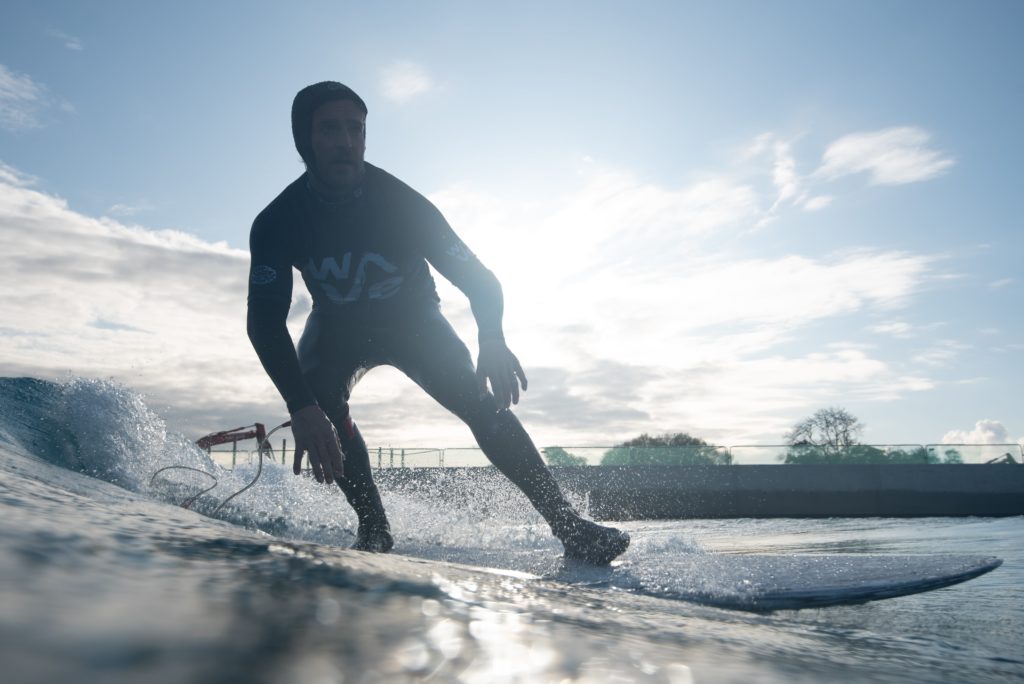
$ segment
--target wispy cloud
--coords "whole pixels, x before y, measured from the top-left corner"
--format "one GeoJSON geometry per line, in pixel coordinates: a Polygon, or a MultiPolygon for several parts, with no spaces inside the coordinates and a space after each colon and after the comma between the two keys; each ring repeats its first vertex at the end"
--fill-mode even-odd
{"type": "Polygon", "coordinates": [[[914,362],[925,365],[938,367],[947,366],[960,356],[961,352],[971,349],[971,345],[964,344],[954,340],[939,340],[937,343],[925,350],[917,354],[913,358],[914,362]]]}
{"type": "Polygon", "coordinates": [[[745,152],[743,156],[748,163],[764,152],[770,152],[773,158],[772,169],[772,180],[776,193],[773,203],[758,223],[758,227],[763,227],[776,220],[780,211],[789,205],[799,207],[807,211],[819,211],[829,206],[834,200],[833,196],[825,194],[813,194],[813,178],[800,174],[792,142],[776,139],[769,134],[762,134],[745,152]]]}
{"type": "Polygon", "coordinates": [[[98,319],[88,324],[93,327],[104,330],[116,330],[136,332],[151,333],[141,328],[117,322],[98,319]]]}
{"type": "Polygon", "coordinates": [[[808,211],[817,211],[826,208],[832,203],[834,198],[828,195],[818,195],[808,198],[803,204],[803,208],[808,211]]]}
{"type": "Polygon", "coordinates": [[[423,66],[412,61],[402,60],[391,64],[381,70],[381,89],[384,96],[388,99],[400,104],[404,104],[434,88],[434,82],[423,66]]]}
{"type": "Polygon", "coordinates": [[[773,180],[778,192],[777,204],[795,197],[801,189],[800,179],[796,169],[796,161],[791,152],[790,144],[782,141],[776,141],[774,147],[775,161],[773,167],[773,180]]]}
{"type": "Polygon", "coordinates": [[[868,173],[871,184],[902,184],[927,180],[945,172],[954,162],[942,153],[927,147],[929,136],[922,130],[911,126],[845,135],[832,143],[825,150],[821,164],[813,173],[801,173],[793,144],[799,138],[783,139],[771,133],[760,134],[738,154],[738,163],[754,169],[765,157],[771,160],[771,181],[775,192],[773,200],[756,224],[759,229],[773,223],[786,207],[799,207],[806,211],[819,211],[831,205],[836,198],[833,194],[821,191],[821,187],[839,178],[860,173],[868,173]]]}
{"type": "Polygon", "coordinates": [[[832,205],[837,198],[830,192],[824,192],[822,188],[841,177],[868,172],[871,184],[902,184],[927,180],[943,173],[955,163],[942,153],[927,147],[929,135],[919,128],[901,127],[846,135],[831,143],[824,152],[822,161],[815,172],[801,173],[794,143],[802,136],[784,139],[769,132],[760,134],[737,154],[737,163],[749,172],[756,172],[765,159],[770,159],[770,177],[774,195],[768,207],[754,225],[762,228],[776,221],[786,208],[795,207],[811,212],[820,211],[832,205]]]}
{"type": "Polygon", "coordinates": [[[897,338],[908,338],[912,336],[913,332],[913,327],[908,323],[901,321],[890,321],[870,326],[867,330],[879,334],[890,335],[897,338]]]}
{"type": "Polygon", "coordinates": [[[38,179],[22,172],[0,161],[0,183],[10,186],[22,188],[33,186],[38,182],[38,179]]]}
{"type": "Polygon", "coordinates": [[[0,128],[10,131],[16,131],[36,128],[41,125],[40,114],[45,105],[46,88],[32,80],[29,76],[15,72],[0,63],[0,128]]]}
{"type": "Polygon", "coordinates": [[[132,203],[118,203],[111,206],[106,212],[113,216],[128,217],[153,210],[154,206],[147,200],[142,200],[132,203]]]}
{"type": "Polygon", "coordinates": [[[897,127],[878,131],[849,134],[833,142],[826,150],[816,175],[829,179],[860,173],[868,173],[872,184],[895,185],[924,181],[945,173],[955,162],[943,152],[929,148],[930,135],[923,130],[913,127],[897,127]]]}
{"type": "Polygon", "coordinates": [[[993,353],[1002,354],[1017,354],[1024,351],[1024,343],[1012,343],[1001,346],[993,347],[990,349],[993,353]]]}
{"type": "Polygon", "coordinates": [[[1015,282],[1013,278],[1004,278],[989,283],[989,287],[993,289],[1000,289],[1008,286],[1015,282]]]}
{"type": "Polygon", "coordinates": [[[50,28],[46,30],[46,35],[63,43],[64,47],[70,50],[77,51],[82,51],[84,48],[83,42],[78,38],[70,35],[60,30],[54,28],[50,28]]]}

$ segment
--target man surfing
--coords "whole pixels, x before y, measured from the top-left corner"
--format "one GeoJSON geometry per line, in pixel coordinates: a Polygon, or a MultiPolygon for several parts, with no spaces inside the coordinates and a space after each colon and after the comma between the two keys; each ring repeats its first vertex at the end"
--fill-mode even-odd
{"type": "Polygon", "coordinates": [[[384,171],[364,161],[367,106],[349,87],[327,80],[307,87],[298,92],[292,106],[292,134],[306,170],[259,214],[252,225],[247,328],[252,345],[290,411],[295,444],[294,473],[299,474],[304,453],[318,482],[337,482],[358,516],[357,550],[387,552],[394,546],[389,523],[371,472],[367,447],[349,412],[350,392],[367,371],[382,364],[397,368],[468,425],[486,457],[524,493],[563,544],[567,558],[604,565],[625,551],[630,541],[627,533],[583,519],[565,498],[522,425],[509,409],[528,384],[522,365],[506,345],[502,330],[503,300],[500,283],[457,236],[437,208],[419,193],[384,171]],[[475,369],[469,352],[440,311],[439,300],[428,264],[467,295],[478,329],[479,355],[475,369]],[[296,350],[286,326],[292,293],[292,267],[300,272],[314,303],[296,350]]]}

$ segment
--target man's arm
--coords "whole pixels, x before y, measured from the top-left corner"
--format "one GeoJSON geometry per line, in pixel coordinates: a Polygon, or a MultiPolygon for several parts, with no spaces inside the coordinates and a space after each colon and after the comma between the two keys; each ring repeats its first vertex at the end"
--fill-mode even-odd
{"type": "Polygon", "coordinates": [[[521,365],[516,357],[506,345],[502,329],[503,295],[499,281],[464,244],[434,205],[424,198],[420,213],[426,232],[425,252],[428,260],[440,274],[450,281],[467,296],[478,327],[479,352],[477,370],[481,393],[485,393],[489,380],[498,409],[507,409],[510,405],[518,403],[521,383],[523,391],[527,389],[528,382],[521,365]]]}
{"type": "Polygon", "coordinates": [[[249,338],[264,368],[285,401],[292,420],[292,431],[295,438],[295,454],[293,472],[300,474],[302,455],[307,452],[316,480],[329,482],[343,475],[342,453],[335,430],[318,405],[302,374],[293,342],[286,326],[292,290],[291,264],[287,260],[287,246],[280,243],[272,226],[261,216],[255,221],[250,237],[251,259],[249,281],[247,328],[249,338]]]}
{"type": "Polygon", "coordinates": [[[250,236],[251,257],[248,292],[247,333],[264,368],[285,401],[290,413],[316,403],[313,394],[303,379],[293,342],[286,325],[292,292],[292,274],[286,245],[281,243],[273,226],[261,216],[254,223],[250,236]]]}

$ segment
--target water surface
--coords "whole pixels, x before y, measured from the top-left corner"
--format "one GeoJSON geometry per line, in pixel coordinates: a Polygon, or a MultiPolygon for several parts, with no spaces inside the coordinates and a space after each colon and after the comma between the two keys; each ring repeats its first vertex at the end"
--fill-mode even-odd
{"type": "Polygon", "coordinates": [[[612,571],[561,568],[559,546],[519,493],[506,485],[465,497],[458,505],[427,492],[383,492],[398,542],[393,555],[377,556],[349,551],[355,519],[339,492],[269,464],[255,487],[210,518],[217,505],[252,476],[252,468],[222,471],[183,438],[167,434],[162,422],[134,392],[105,383],[80,380],[61,385],[7,378],[0,381],[0,650],[6,682],[252,681],[367,682],[440,681],[491,682],[825,682],[998,682],[1024,679],[1024,595],[1024,518],[647,521],[626,523],[635,543],[612,571]],[[968,554],[1001,556],[1006,563],[992,573],[951,588],[856,606],[759,613],[710,607],[672,598],[680,557],[708,553],[968,554]],[[150,481],[154,471],[175,462],[213,472],[219,484],[188,511],[177,506],[209,480],[184,470],[150,481]]]}

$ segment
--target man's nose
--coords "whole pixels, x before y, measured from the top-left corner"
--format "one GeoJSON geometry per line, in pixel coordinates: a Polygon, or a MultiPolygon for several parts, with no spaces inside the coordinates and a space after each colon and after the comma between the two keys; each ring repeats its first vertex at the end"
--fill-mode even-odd
{"type": "Polygon", "coordinates": [[[349,130],[343,127],[339,132],[336,141],[339,146],[349,149],[355,148],[356,136],[349,130]]]}

